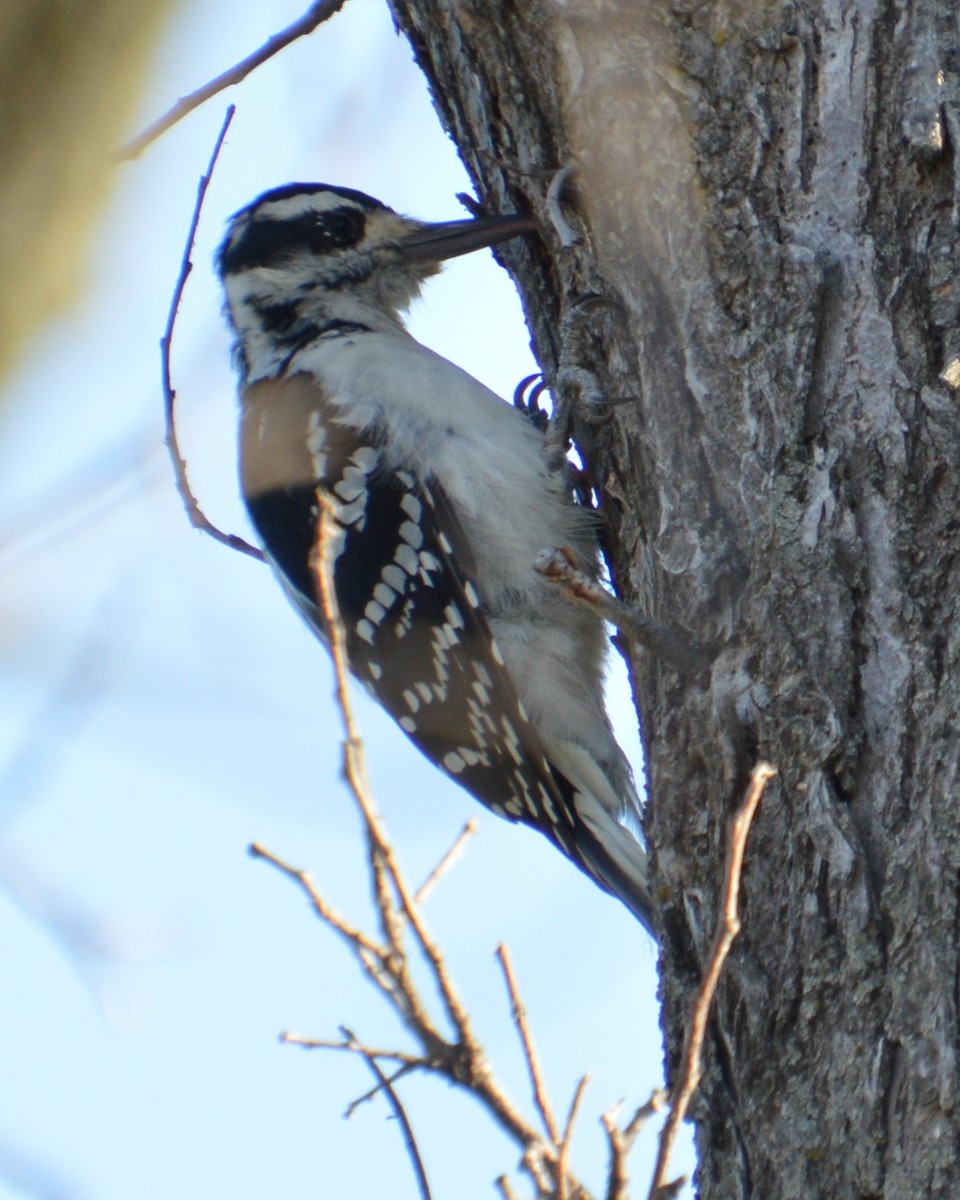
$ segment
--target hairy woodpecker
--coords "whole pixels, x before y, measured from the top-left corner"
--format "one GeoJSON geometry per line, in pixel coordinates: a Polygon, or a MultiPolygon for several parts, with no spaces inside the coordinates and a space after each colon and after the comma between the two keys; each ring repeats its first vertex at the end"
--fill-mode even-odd
{"type": "Polygon", "coordinates": [[[597,575],[598,553],[593,518],[571,501],[565,476],[545,460],[543,435],[524,415],[456,366],[412,339],[399,317],[442,261],[536,228],[532,217],[498,216],[431,224],[407,218],[359,191],[320,184],[293,184],[268,191],[233,217],[217,257],[240,377],[240,474],[243,497],[266,554],[292,601],[317,633],[324,636],[312,561],[317,532],[318,488],[333,502],[337,526],[333,577],[352,671],[431,761],[498,815],[533,826],[652,929],[647,860],[637,835],[640,805],[628,762],[613,736],[601,692],[607,640],[601,622],[534,572],[533,561],[544,548],[567,547],[581,570],[597,575]]]}

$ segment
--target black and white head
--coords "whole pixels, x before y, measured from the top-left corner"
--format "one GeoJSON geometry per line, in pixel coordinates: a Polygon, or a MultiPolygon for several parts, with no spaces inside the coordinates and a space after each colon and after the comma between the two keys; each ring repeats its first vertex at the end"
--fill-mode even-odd
{"type": "Polygon", "coordinates": [[[375,329],[397,328],[400,314],[418,294],[423,281],[438,271],[443,260],[488,246],[537,226],[532,218],[520,216],[481,217],[433,224],[402,216],[376,199],[356,190],[315,183],[296,183],[272,189],[233,216],[215,261],[225,290],[228,315],[238,335],[241,357],[248,362],[270,341],[276,346],[304,344],[331,322],[354,322],[375,329]]]}

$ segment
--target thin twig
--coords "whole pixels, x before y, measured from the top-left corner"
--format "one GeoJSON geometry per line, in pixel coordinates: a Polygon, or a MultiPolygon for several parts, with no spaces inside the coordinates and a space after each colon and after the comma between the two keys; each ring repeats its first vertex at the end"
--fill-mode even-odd
{"type": "Polygon", "coordinates": [[[505,1175],[501,1175],[494,1181],[501,1195],[502,1200],[515,1200],[515,1196],[512,1190],[508,1177],[505,1175]]]}
{"type": "MultiPolygon", "coordinates": [[[[375,1086],[350,1102],[344,1113],[344,1118],[349,1120],[360,1106],[373,1100],[383,1089],[381,1084],[377,1082],[375,1086]]],[[[400,1067],[391,1075],[386,1078],[391,1085],[424,1064],[421,1060],[420,1064],[400,1067]]],[[[356,1046],[355,1051],[365,1057],[376,1059],[376,1055],[372,1053],[364,1046],[356,1046]]]]}
{"type": "Polygon", "coordinates": [[[422,905],[441,879],[459,859],[467,843],[475,834],[479,826],[478,818],[470,818],[463,827],[453,843],[430,874],[419,887],[414,895],[414,900],[417,905],[422,905]]]}
{"type": "Polygon", "coordinates": [[[628,1179],[626,1168],[626,1159],[627,1151],[624,1143],[624,1139],[617,1120],[620,1104],[602,1114],[601,1121],[608,1138],[609,1154],[609,1166],[605,1200],[626,1200],[626,1190],[628,1179]]]}
{"type": "Polygon", "coordinates": [[[589,1074],[584,1074],[579,1081],[574,1093],[558,1150],[557,1169],[557,1187],[556,1192],[557,1200],[568,1200],[567,1177],[567,1165],[569,1157],[569,1149],[574,1125],[589,1078],[589,1074]]]}
{"type": "Polygon", "coordinates": [[[556,1147],[560,1139],[557,1123],[552,1110],[526,1016],[526,1012],[521,1000],[509,953],[504,943],[497,946],[496,954],[503,972],[511,1005],[512,1015],[523,1050],[531,1082],[534,1098],[550,1142],[556,1147]]]}
{"type": "Polygon", "coordinates": [[[371,1072],[377,1080],[400,1124],[403,1137],[417,1180],[422,1200],[431,1200],[431,1194],[425,1170],[412,1128],[406,1113],[390,1081],[382,1071],[374,1058],[365,1052],[355,1036],[349,1030],[343,1029],[344,1035],[357,1045],[359,1053],[363,1056],[371,1072]]]}
{"type": "Polygon", "coordinates": [[[204,514],[190,488],[186,463],[180,451],[176,428],[175,410],[176,394],[172,384],[171,349],[173,334],[186,282],[193,266],[191,258],[200,217],[207,189],[235,110],[231,104],[228,108],[205,174],[200,177],[195,205],[165,328],[160,344],[161,351],[165,425],[165,444],[170,452],[177,487],[191,524],[231,548],[263,561],[263,553],[238,536],[225,534],[211,523],[204,514]]]}
{"type": "Polygon", "coordinates": [[[293,867],[260,845],[254,844],[249,849],[251,854],[271,864],[296,883],[306,894],[317,916],[346,942],[367,978],[403,1016],[424,1045],[433,1049],[443,1041],[431,1025],[429,1017],[415,992],[411,987],[402,953],[398,954],[393,947],[382,946],[351,924],[332,907],[319,892],[306,872],[293,867]]]}
{"type": "Polygon", "coordinates": [[[608,592],[601,584],[578,569],[570,553],[562,548],[545,551],[534,561],[533,568],[551,582],[560,585],[568,599],[593,607],[602,619],[616,626],[626,637],[642,646],[650,653],[665,660],[687,675],[696,675],[706,668],[715,657],[709,649],[697,642],[687,633],[674,627],[656,624],[633,609],[608,592]]]}
{"type": "MultiPolygon", "coordinates": [[[[281,1043],[311,1050],[317,1049],[356,1053],[356,1047],[346,1041],[337,1041],[330,1039],[316,1039],[286,1031],[280,1034],[281,1043]]],[[[406,1071],[430,1066],[430,1062],[421,1055],[408,1054],[403,1052],[364,1046],[362,1051],[377,1059],[401,1064],[402,1069],[406,1071]]]]}
{"type": "Polygon", "coordinates": [[[647,1200],[662,1200],[667,1183],[666,1174],[675,1138],[701,1077],[701,1055],[709,1013],[721,971],[732,944],[740,929],[738,902],[746,842],[751,824],[767,783],[776,775],[776,770],[767,762],[760,762],[754,767],[743,805],[730,823],[723,902],[708,963],[693,1006],[678,1083],[672,1091],[670,1111],[661,1132],[656,1167],[647,1200]]]}
{"type": "Polygon", "coordinates": [[[320,24],[340,10],[346,0],[316,0],[304,15],[280,32],[271,36],[261,47],[232,67],[190,94],[179,99],[170,110],[122,148],[117,155],[117,161],[132,161],[165,132],[192,111],[224,89],[240,82],[250,73],[295,40],[310,33],[320,24]]]}
{"type": "Polygon", "coordinates": [[[382,955],[382,948],[360,930],[353,926],[330,905],[317,889],[308,872],[294,867],[258,843],[253,843],[247,848],[250,854],[269,863],[295,882],[306,895],[318,916],[330,927],[342,935],[355,949],[365,951],[377,956],[382,955]]]}

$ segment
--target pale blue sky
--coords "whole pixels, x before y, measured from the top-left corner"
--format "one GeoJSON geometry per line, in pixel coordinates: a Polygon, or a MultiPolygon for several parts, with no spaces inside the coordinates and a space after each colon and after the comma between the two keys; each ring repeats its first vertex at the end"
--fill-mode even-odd
{"type": "MultiPolygon", "coordinates": [[[[424,84],[379,0],[350,0],[343,14],[167,135],[136,164],[123,168],[91,253],[89,289],[80,304],[38,338],[9,387],[0,416],[0,629],[0,812],[0,954],[7,965],[0,1000],[0,1200],[24,1195],[10,1180],[23,1171],[59,1200],[417,1196],[397,1128],[379,1100],[343,1122],[343,1108],[370,1085],[363,1064],[277,1045],[280,1029],[330,1037],[344,1021],[376,1044],[406,1044],[395,1023],[291,885],[244,853],[252,839],[312,871],[338,907],[360,917],[369,907],[357,822],[339,779],[339,729],[326,654],[299,623],[266,570],[190,530],[178,502],[162,447],[158,344],[196,187],[229,99],[239,108],[210,191],[174,353],[183,443],[195,489],[214,521],[246,533],[234,478],[234,384],[210,259],[227,215],[267,187],[300,178],[358,187],[420,218],[457,218],[465,174],[431,109],[424,84]]],[[[529,1092],[493,953],[499,940],[509,944],[558,1109],[565,1111],[578,1076],[592,1073],[572,1154],[582,1178],[602,1192],[605,1146],[598,1115],[620,1098],[640,1104],[659,1082],[661,1052],[652,943],[633,920],[534,834],[497,821],[429,767],[378,709],[356,696],[378,799],[414,880],[429,870],[470,815],[481,816],[481,832],[427,908],[499,1074],[524,1106],[529,1092]]],[[[533,369],[521,310],[510,281],[485,253],[455,262],[430,288],[410,321],[414,334],[506,396],[533,369]]],[[[300,13],[303,1],[193,0],[165,38],[141,115],[141,125],[300,13]]],[[[492,1197],[494,1176],[513,1171],[517,1155],[471,1102],[431,1079],[402,1085],[437,1200],[492,1197]]],[[[635,763],[640,751],[621,680],[615,705],[620,736],[635,763]]],[[[650,1134],[633,1158],[636,1196],[645,1194],[653,1143],[650,1134]]]]}

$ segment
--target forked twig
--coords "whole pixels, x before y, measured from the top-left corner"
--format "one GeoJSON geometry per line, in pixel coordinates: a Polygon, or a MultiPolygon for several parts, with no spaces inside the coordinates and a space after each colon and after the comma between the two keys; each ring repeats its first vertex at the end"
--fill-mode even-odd
{"type": "Polygon", "coordinates": [[[668,1100],[667,1094],[662,1088],[654,1090],[647,1102],[639,1107],[622,1131],[624,1147],[628,1154],[637,1138],[651,1118],[665,1108],[668,1100]]]}
{"type": "Polygon", "coordinates": [[[392,1082],[383,1072],[373,1056],[366,1052],[363,1047],[349,1030],[344,1028],[343,1033],[357,1048],[359,1054],[363,1057],[372,1073],[377,1080],[379,1089],[384,1093],[400,1125],[403,1137],[414,1170],[422,1200],[431,1200],[431,1194],[424,1166],[410,1122],[400,1100],[392,1086],[392,1082]]]}
{"type": "Polygon", "coordinates": [[[231,105],[227,110],[205,174],[201,176],[186,243],[163,335],[160,343],[162,362],[162,382],[164,399],[165,443],[169,451],[174,470],[177,488],[191,524],[223,544],[264,562],[263,553],[238,536],[225,534],[208,520],[192,492],[188,478],[186,463],[180,451],[176,427],[175,411],[176,393],[172,385],[171,348],[174,330],[186,283],[193,266],[191,258],[200,217],[210,179],[236,108],[231,105]]]}
{"type": "MultiPolygon", "coordinates": [[[[418,1052],[382,1050],[360,1044],[348,1030],[341,1029],[342,1040],[308,1039],[288,1032],[282,1040],[302,1047],[333,1050],[362,1056],[377,1079],[377,1087],[355,1100],[349,1111],[383,1090],[393,1105],[396,1079],[409,1072],[421,1069],[441,1076],[470,1092],[502,1130],[522,1149],[521,1164],[533,1181],[538,1195],[583,1200],[589,1195],[566,1167],[573,1124],[579,1111],[585,1080],[577,1088],[564,1132],[560,1135],[540,1081],[537,1102],[549,1135],[545,1137],[504,1092],[474,1034],[468,1014],[453,987],[446,964],[425,925],[417,899],[441,877],[474,829],[470,821],[417,894],[403,874],[368,786],[364,754],[349,695],[345,632],[338,610],[331,570],[336,514],[332,501],[318,490],[318,529],[311,564],[334,668],[336,694],[344,730],[344,776],[361,816],[367,839],[371,876],[380,923],[380,937],[360,931],[324,900],[306,872],[295,869],[258,845],[251,851],[280,870],[301,888],[318,916],[340,936],[415,1039],[418,1052]],[[411,939],[422,954],[450,1023],[454,1036],[441,1032],[412,968],[408,949],[411,939]]],[[[541,1076],[506,951],[501,952],[516,1019],[519,1014],[528,1066],[536,1082],[541,1076]]],[[[503,1196],[511,1195],[505,1178],[498,1183],[503,1196]]],[[[426,1176],[417,1171],[422,1194],[426,1176]]],[[[412,1148],[412,1134],[405,1133],[412,1148]]]]}
{"type": "Polygon", "coordinates": [[[248,849],[251,856],[267,861],[285,875],[296,883],[306,895],[317,914],[326,924],[339,932],[354,950],[376,955],[381,955],[381,947],[361,931],[347,922],[326,900],[318,890],[307,872],[292,866],[258,843],[252,843],[248,849]]]}
{"type": "Polygon", "coordinates": [[[117,161],[132,161],[165,132],[192,111],[224,89],[240,82],[250,73],[295,40],[310,33],[320,24],[338,11],[347,0],[316,0],[304,14],[285,29],[273,35],[257,50],[203,86],[179,100],[160,118],[122,148],[117,155],[117,161]]]}
{"type": "Polygon", "coordinates": [[[350,699],[344,629],[337,606],[330,551],[336,518],[330,499],[318,489],[318,527],[313,566],[335,673],[335,690],[345,734],[345,776],[363,820],[371,850],[371,869],[377,882],[375,892],[387,946],[382,949],[384,969],[392,986],[391,999],[397,1011],[430,1053],[429,1066],[461,1084],[465,1083],[511,1138],[526,1146],[540,1142],[540,1137],[494,1079],[463,1004],[454,987],[440,949],[428,931],[412,889],[400,867],[368,786],[365,758],[350,699]],[[402,938],[408,924],[429,966],[444,1007],[457,1036],[452,1046],[435,1030],[411,975],[402,938]],[[396,909],[380,883],[386,876],[398,902],[396,909]]]}
{"type": "Polygon", "coordinates": [[[619,1118],[622,1101],[601,1115],[601,1123],[607,1135],[609,1156],[609,1162],[605,1200],[626,1200],[628,1183],[627,1160],[638,1136],[652,1116],[661,1111],[666,1106],[666,1093],[661,1089],[655,1089],[647,1102],[639,1107],[626,1125],[621,1128],[619,1118]]]}
{"type": "MultiPolygon", "coordinates": [[[[345,1119],[350,1119],[360,1106],[373,1100],[383,1090],[379,1083],[366,1092],[355,1098],[348,1104],[344,1114],[345,1119]]],[[[422,1063],[399,1067],[392,1075],[386,1077],[391,1086],[406,1075],[424,1065],[422,1063]]],[[[365,1046],[358,1046],[355,1051],[365,1057],[369,1056],[377,1061],[378,1055],[365,1046]]]]}
{"type": "Polygon", "coordinates": [[[672,1093],[669,1114],[661,1132],[656,1166],[647,1200],[662,1200],[669,1185],[666,1176],[669,1160],[678,1131],[701,1077],[701,1055],[710,1009],[720,975],[731,946],[740,929],[738,903],[746,842],[755,813],[767,784],[776,774],[776,769],[764,761],[754,767],[743,804],[730,823],[724,889],[724,898],[707,966],[693,1006],[682,1061],[680,1077],[672,1093]]]}

